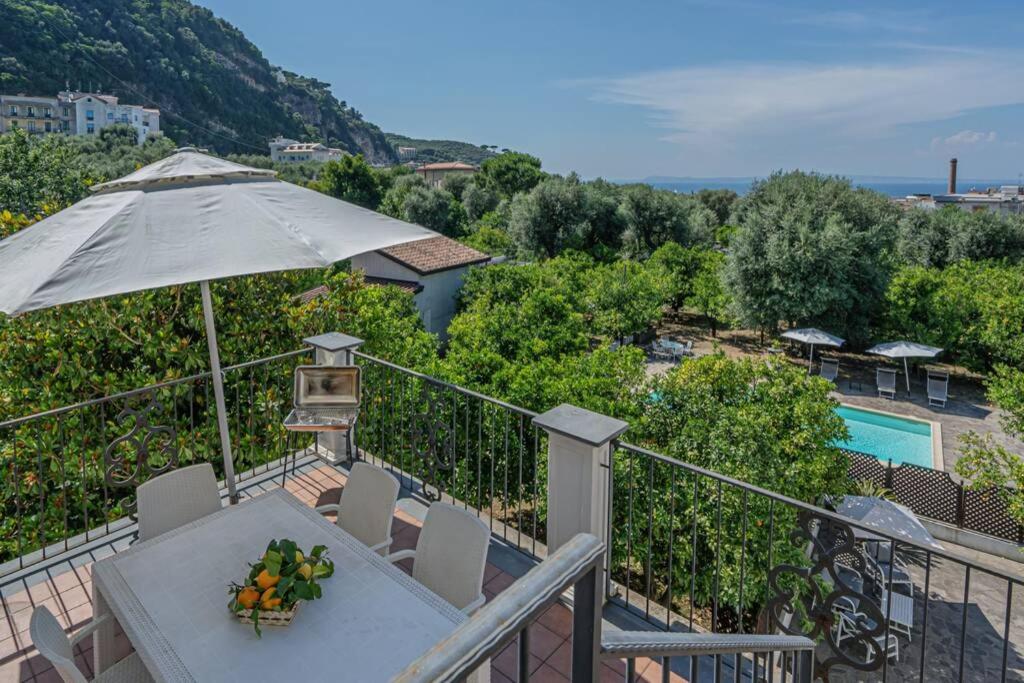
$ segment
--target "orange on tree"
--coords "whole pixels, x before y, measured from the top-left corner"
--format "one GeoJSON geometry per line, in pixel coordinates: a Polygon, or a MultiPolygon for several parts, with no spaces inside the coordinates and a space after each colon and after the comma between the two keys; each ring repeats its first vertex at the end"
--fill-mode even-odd
{"type": "Polygon", "coordinates": [[[260,589],[265,590],[274,586],[279,582],[280,576],[276,575],[272,575],[265,569],[259,573],[256,579],[256,582],[260,589]]]}

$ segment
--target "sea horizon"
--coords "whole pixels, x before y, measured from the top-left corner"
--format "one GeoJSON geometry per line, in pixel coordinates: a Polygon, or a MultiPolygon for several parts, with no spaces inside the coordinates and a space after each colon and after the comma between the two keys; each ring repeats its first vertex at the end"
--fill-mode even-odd
{"type": "MultiPolygon", "coordinates": [[[[945,194],[947,189],[947,178],[866,176],[843,176],[850,179],[854,186],[869,189],[891,197],[903,197],[916,194],[945,194]]],[[[644,183],[660,189],[666,189],[681,193],[693,193],[705,189],[729,189],[740,195],[746,194],[754,181],[763,178],[755,177],[725,177],[709,178],[653,176],[638,180],[618,180],[613,182],[623,184],[644,183]]],[[[1020,180],[964,178],[957,181],[958,192],[964,192],[972,189],[983,190],[990,187],[1022,184],[1020,180]]]]}

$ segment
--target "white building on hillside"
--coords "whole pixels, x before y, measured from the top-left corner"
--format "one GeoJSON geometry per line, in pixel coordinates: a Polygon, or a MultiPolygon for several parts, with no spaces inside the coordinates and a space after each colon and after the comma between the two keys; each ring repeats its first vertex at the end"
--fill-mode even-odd
{"type": "Polygon", "coordinates": [[[320,143],[304,143],[279,136],[269,142],[271,161],[285,163],[296,163],[313,161],[322,162],[339,159],[349,154],[340,148],[330,148],[320,143]]]}
{"type": "Polygon", "coordinates": [[[367,282],[382,284],[393,284],[413,292],[415,302],[427,331],[438,335],[444,341],[447,337],[447,328],[456,311],[456,299],[466,274],[472,266],[484,264],[491,260],[488,255],[443,236],[415,241],[360,255],[351,259],[352,269],[365,271],[367,282]]]}
{"type": "Polygon", "coordinates": [[[444,179],[447,175],[458,174],[464,174],[471,175],[480,170],[475,166],[461,162],[440,162],[422,165],[416,168],[415,172],[421,176],[429,186],[437,188],[441,187],[444,179]]]}
{"type": "Polygon", "coordinates": [[[160,132],[160,113],[159,109],[120,103],[116,96],[96,93],[62,92],[57,99],[69,102],[73,107],[75,132],[79,135],[96,135],[104,128],[118,124],[128,124],[136,130],[138,144],[142,144],[150,133],[156,134],[160,132]]]}
{"type": "Polygon", "coordinates": [[[129,124],[136,130],[138,143],[142,144],[150,133],[160,133],[160,113],[158,109],[134,105],[119,104],[117,97],[103,94],[62,91],[55,97],[16,95],[0,95],[0,133],[21,129],[34,134],[60,133],[74,135],[95,135],[105,127],[116,124],[129,124]]]}

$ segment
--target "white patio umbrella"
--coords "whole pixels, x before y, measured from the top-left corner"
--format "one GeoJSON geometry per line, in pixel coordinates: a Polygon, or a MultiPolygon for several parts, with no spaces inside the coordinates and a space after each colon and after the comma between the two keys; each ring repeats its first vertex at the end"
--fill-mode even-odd
{"type": "MultiPolygon", "coordinates": [[[[887,534],[921,546],[926,546],[936,550],[943,549],[910,509],[902,505],[882,498],[846,495],[836,509],[838,513],[860,522],[865,525],[887,534]]],[[[871,538],[872,534],[862,532],[861,536],[867,537],[871,540],[878,540],[882,537],[871,538]]]]}
{"type": "Polygon", "coordinates": [[[941,353],[943,349],[907,341],[897,341],[879,344],[867,350],[867,353],[884,356],[895,359],[902,358],[904,366],[907,390],[910,391],[910,385],[907,358],[916,357],[924,357],[933,358],[941,353]]]}
{"type": "Polygon", "coordinates": [[[813,366],[813,359],[814,349],[815,345],[822,346],[841,347],[845,342],[845,340],[836,336],[815,328],[799,328],[781,333],[782,337],[810,345],[809,363],[808,372],[810,373],[813,366]]]}
{"type": "Polygon", "coordinates": [[[325,267],[343,259],[393,245],[436,236],[434,232],[277,179],[274,171],[252,168],[184,148],[173,155],[115,181],[94,186],[94,195],[0,242],[0,311],[12,315],[84,300],[173,285],[200,282],[225,474],[231,499],[236,499],[231,451],[209,281],[234,276],[294,269],[325,267]]]}

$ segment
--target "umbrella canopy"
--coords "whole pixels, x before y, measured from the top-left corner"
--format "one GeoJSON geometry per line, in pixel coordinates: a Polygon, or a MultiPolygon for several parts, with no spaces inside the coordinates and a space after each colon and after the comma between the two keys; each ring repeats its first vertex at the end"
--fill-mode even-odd
{"type": "Polygon", "coordinates": [[[911,510],[904,506],[882,498],[849,495],[844,497],[842,502],[835,511],[841,514],[895,538],[937,550],[943,550],[941,546],[921,523],[911,510]]]}
{"type": "Polygon", "coordinates": [[[437,235],[431,231],[277,179],[273,171],[248,167],[184,148],[123,178],[94,187],[94,195],[0,242],[0,311],[12,315],[63,304],[154,288],[200,282],[228,491],[235,498],[233,471],[209,280],[249,274],[327,266],[358,254],[437,235]]]}
{"type": "Polygon", "coordinates": [[[257,273],[326,266],[361,253],[437,235],[431,231],[277,179],[272,171],[250,168],[186,149],[113,182],[97,186],[96,194],[0,242],[0,310],[11,315],[61,304],[141,290],[257,273]]]}
{"type": "Polygon", "coordinates": [[[846,341],[839,337],[815,328],[799,328],[781,333],[782,337],[810,345],[809,364],[808,371],[810,371],[813,365],[813,361],[814,345],[838,347],[842,346],[846,341]]]}
{"type": "Polygon", "coordinates": [[[903,359],[907,390],[910,391],[910,385],[907,358],[924,357],[932,358],[941,353],[943,349],[908,341],[897,341],[879,344],[867,349],[867,353],[898,359],[903,359]]]}

